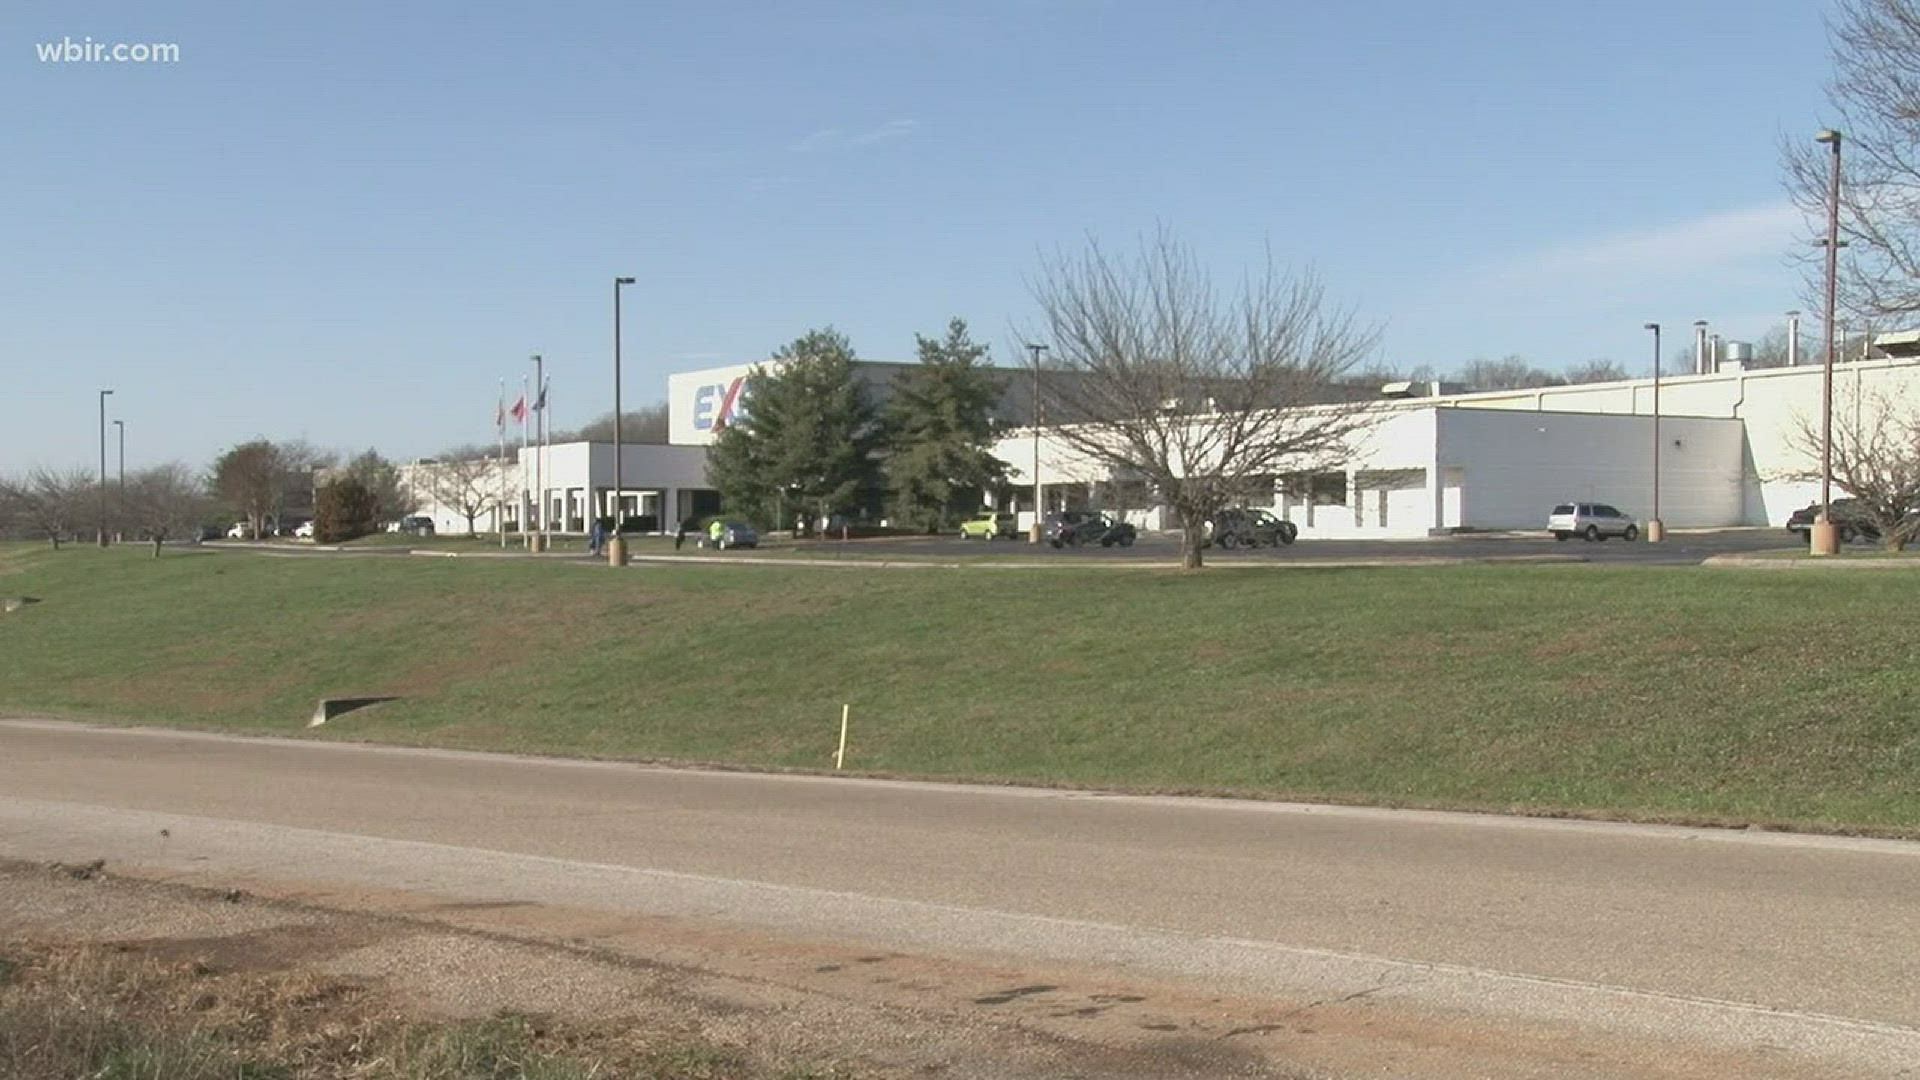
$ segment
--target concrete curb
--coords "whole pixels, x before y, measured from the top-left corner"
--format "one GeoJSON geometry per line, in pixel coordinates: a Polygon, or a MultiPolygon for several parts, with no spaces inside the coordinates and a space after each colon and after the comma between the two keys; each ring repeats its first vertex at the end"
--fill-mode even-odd
{"type": "Polygon", "coordinates": [[[1778,570],[1810,569],[1831,570],[1903,570],[1920,569],[1920,556],[1901,558],[1849,558],[1845,556],[1816,558],[1811,556],[1769,558],[1735,555],[1716,555],[1703,560],[1702,566],[1778,570]]]}

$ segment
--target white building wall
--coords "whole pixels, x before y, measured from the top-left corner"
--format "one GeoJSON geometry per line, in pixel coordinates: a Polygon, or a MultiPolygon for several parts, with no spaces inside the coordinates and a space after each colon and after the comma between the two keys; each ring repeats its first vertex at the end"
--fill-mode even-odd
{"type": "MultiPolygon", "coordinates": [[[[1812,365],[1663,378],[1659,403],[1662,415],[1737,418],[1745,424],[1745,450],[1741,465],[1742,523],[1753,525],[1783,525],[1789,514],[1817,499],[1818,483],[1793,479],[1794,475],[1817,469],[1817,457],[1796,445],[1797,429],[1804,423],[1817,429],[1822,399],[1822,366],[1812,365]]],[[[1651,379],[1580,386],[1462,395],[1435,401],[1463,408],[1574,411],[1651,415],[1653,408],[1651,379]]],[[[1920,359],[1852,361],[1835,366],[1834,382],[1836,423],[1844,422],[1844,410],[1884,392],[1920,405],[1920,359]]]]}
{"type": "MultiPolygon", "coordinates": [[[[577,442],[518,449],[514,459],[495,469],[489,490],[504,490],[508,505],[528,512],[509,511],[504,517],[517,529],[538,530],[542,519],[537,510],[542,489],[549,532],[582,532],[596,512],[610,513],[611,503],[604,500],[613,491],[613,444],[577,442]]],[[[635,443],[621,446],[622,489],[645,507],[634,513],[655,512],[662,531],[672,531],[682,492],[707,489],[705,448],[635,443]]],[[[439,533],[466,533],[466,516],[434,499],[433,473],[439,467],[429,462],[403,468],[403,480],[414,494],[415,513],[432,518],[439,533]]],[[[474,524],[481,531],[497,531],[500,519],[491,507],[474,524]]]]}
{"type": "MultiPolygon", "coordinates": [[[[1434,410],[1438,420],[1438,455],[1443,471],[1459,476],[1460,518],[1445,527],[1539,530],[1556,502],[1600,500],[1644,521],[1652,515],[1652,417],[1551,412],[1518,413],[1513,410],[1446,408],[1434,410]]],[[[1670,528],[1741,525],[1744,511],[1741,464],[1744,459],[1743,429],[1739,421],[1693,417],[1663,417],[1661,424],[1661,517],[1670,528]]]]}

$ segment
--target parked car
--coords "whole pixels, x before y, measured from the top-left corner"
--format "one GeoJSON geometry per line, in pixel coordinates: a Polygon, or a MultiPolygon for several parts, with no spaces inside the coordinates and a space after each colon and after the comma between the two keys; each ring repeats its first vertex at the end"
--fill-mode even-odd
{"type": "Polygon", "coordinates": [[[435,527],[431,517],[415,515],[402,518],[396,531],[422,537],[430,537],[435,535],[435,527]]]}
{"type": "Polygon", "coordinates": [[[285,537],[295,537],[299,535],[299,528],[310,523],[311,519],[302,517],[293,517],[289,516],[278,521],[275,528],[274,535],[285,537]]]}
{"type": "Polygon", "coordinates": [[[758,534],[750,525],[743,522],[729,520],[723,522],[717,543],[717,547],[723,550],[740,548],[749,549],[757,548],[758,534]]]}
{"type": "MultiPolygon", "coordinates": [[[[1847,543],[1857,539],[1878,540],[1881,534],[1877,523],[1858,499],[1842,498],[1831,502],[1830,519],[1837,527],[1839,542],[1847,543]]],[[[1801,535],[1810,530],[1820,512],[1820,504],[1816,502],[1794,512],[1789,518],[1786,527],[1790,533],[1801,535]]]]}
{"type": "Polygon", "coordinates": [[[1266,509],[1237,507],[1224,509],[1209,522],[1204,543],[1230,549],[1242,546],[1253,547],[1292,544],[1297,537],[1299,528],[1293,522],[1278,518],[1266,509]]]}
{"type": "Polygon", "coordinates": [[[977,539],[989,541],[999,538],[1017,538],[1017,519],[1015,514],[990,511],[983,511],[960,525],[961,539],[977,539]]]}
{"type": "Polygon", "coordinates": [[[312,520],[301,522],[293,531],[293,537],[300,539],[313,539],[315,536],[315,526],[312,520]]]}
{"type": "Polygon", "coordinates": [[[1618,536],[1630,542],[1638,538],[1639,530],[1635,520],[1610,505],[1595,503],[1568,503],[1556,505],[1550,515],[1547,528],[1557,540],[1564,541],[1579,536],[1589,541],[1602,541],[1611,536],[1618,536]]]}
{"type": "Polygon", "coordinates": [[[227,531],[220,525],[211,523],[198,526],[195,535],[196,542],[219,539],[223,536],[227,535],[227,531]]]}
{"type": "Polygon", "coordinates": [[[254,539],[252,528],[248,522],[243,521],[236,523],[227,529],[225,534],[228,539],[254,539]]]}
{"type": "Polygon", "coordinates": [[[1043,521],[1043,539],[1054,547],[1077,546],[1098,542],[1102,547],[1131,546],[1137,537],[1136,527],[1123,521],[1118,522],[1104,514],[1093,511],[1062,511],[1048,514],[1043,521]]]}

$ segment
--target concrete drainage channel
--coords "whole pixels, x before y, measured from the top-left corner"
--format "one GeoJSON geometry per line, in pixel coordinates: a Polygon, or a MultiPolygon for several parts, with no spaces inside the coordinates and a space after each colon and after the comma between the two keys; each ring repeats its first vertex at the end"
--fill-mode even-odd
{"type": "Polygon", "coordinates": [[[306,725],[309,728],[318,727],[345,713],[399,699],[398,695],[324,698],[319,701],[314,712],[306,725]]]}

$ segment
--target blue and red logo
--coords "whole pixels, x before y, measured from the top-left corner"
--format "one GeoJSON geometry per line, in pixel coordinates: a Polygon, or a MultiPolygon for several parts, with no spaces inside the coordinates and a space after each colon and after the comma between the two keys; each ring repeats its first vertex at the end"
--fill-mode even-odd
{"type": "Polygon", "coordinates": [[[743,396],[746,380],[745,376],[735,377],[730,383],[704,385],[697,389],[694,400],[693,424],[697,431],[719,431],[729,422],[745,415],[743,396]]]}

